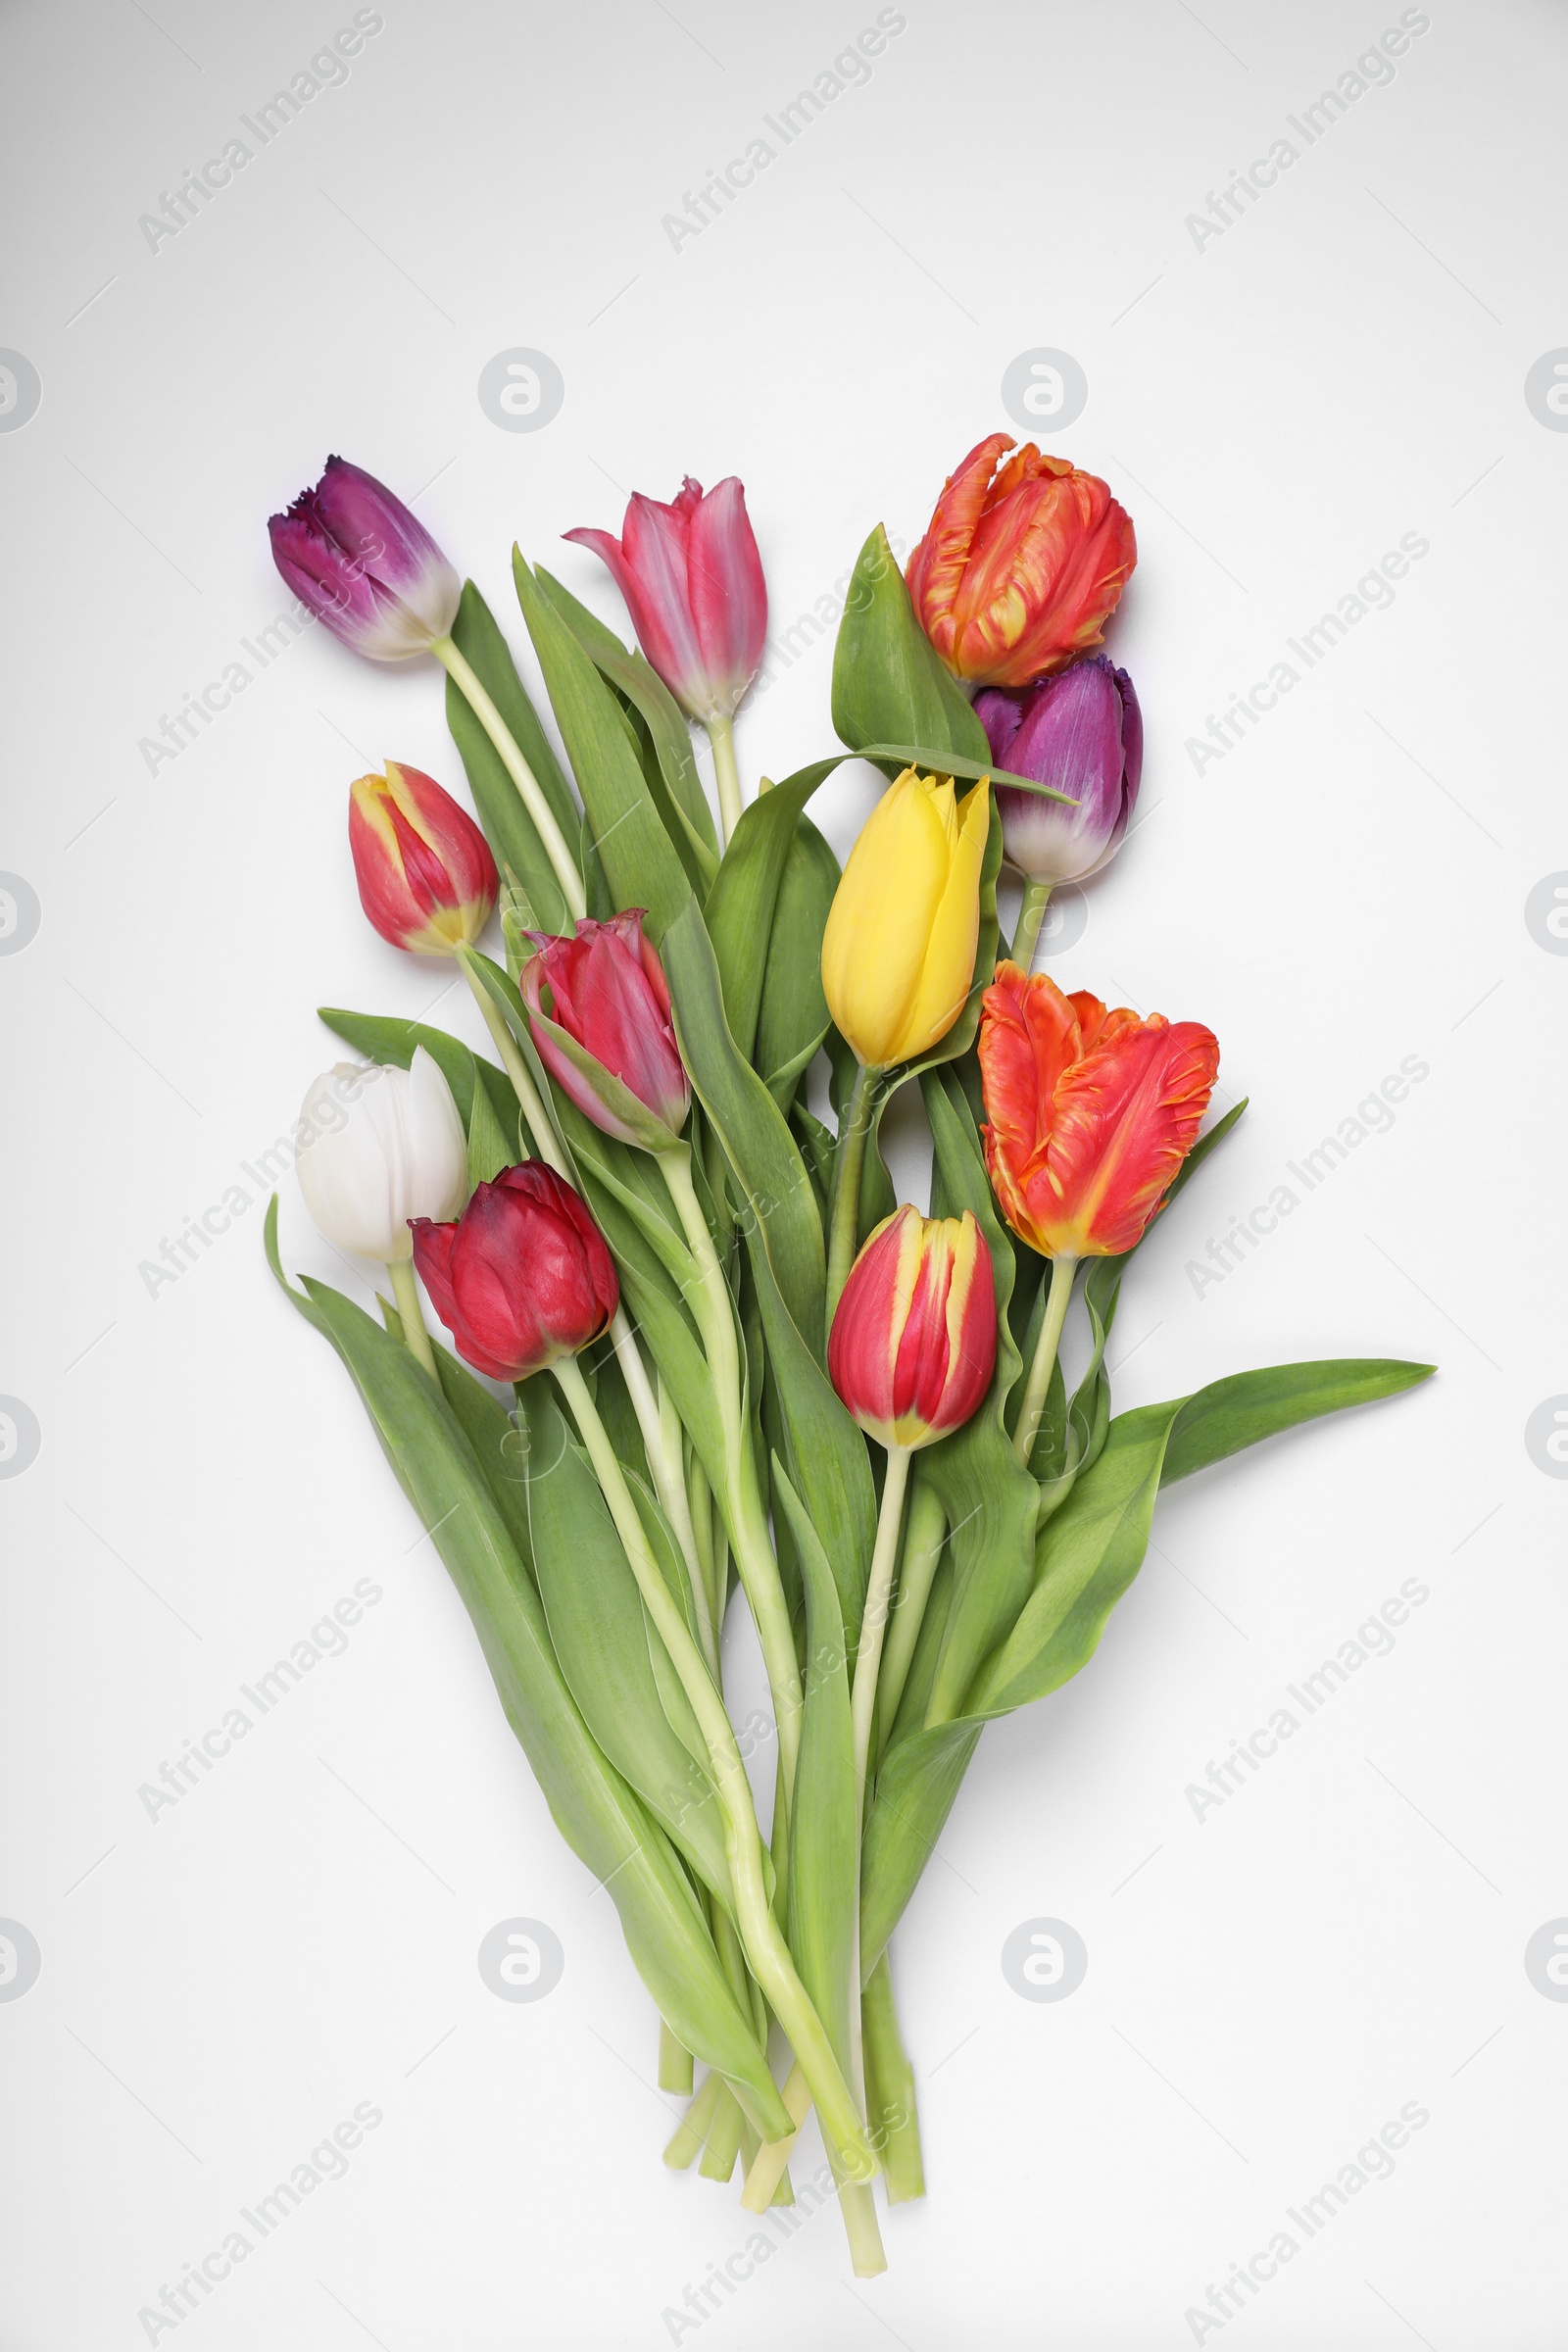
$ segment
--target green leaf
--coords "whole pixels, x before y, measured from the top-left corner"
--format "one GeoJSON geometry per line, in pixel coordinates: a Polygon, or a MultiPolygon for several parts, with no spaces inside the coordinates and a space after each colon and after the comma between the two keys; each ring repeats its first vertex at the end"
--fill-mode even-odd
{"type": "Polygon", "coordinates": [[[654,758],[655,775],[644,771],[660,813],[696,889],[706,896],[719,865],[719,846],[712,813],[700,778],[688,723],[676,701],[639,651],[632,651],[542,566],[534,566],[534,576],[602,675],[638,713],[654,758]]]}
{"type": "Polygon", "coordinates": [[[817,1532],[776,1455],[772,1461],[773,1490],[781,1499],[798,1554],[805,1588],[807,1634],[803,1719],[791,1822],[788,1884],[788,1940],[796,1965],[842,2067],[851,2064],[858,1855],[853,1735],[845,1631],[834,1578],[817,1532]]]}
{"type": "Polygon", "coordinates": [[[589,821],[595,849],[603,863],[615,906],[646,908],[648,935],[658,946],[667,925],[692,897],[691,883],[650,794],[626,717],[595,665],[515,547],[513,562],[518,598],[589,821]]]}
{"type": "Polygon", "coordinates": [[[511,1116],[505,1127],[493,1106],[488,1092],[481,1086],[475,1088],[468,1125],[468,1179],[470,1190],[482,1182],[491,1182],[501,1170],[514,1165],[524,1154],[520,1147],[517,1105],[514,1097],[511,1116]]]}
{"type": "Polygon", "coordinates": [[[920,626],[883,527],[879,524],[866,539],[856,564],[837,640],[832,676],[832,720],[839,739],[856,751],[864,744],[913,743],[986,761],[990,753],[984,730],[961,687],[947,672],[920,626]]]}
{"type": "Polygon", "coordinates": [[[868,1973],[906,1903],[939,1835],[984,1723],[1051,1692],[1081,1670],[1095,1652],[1112,1608],[1132,1582],[1145,1558],[1153,1505],[1169,1460],[1181,1476],[1247,1444],[1329,1412],[1398,1393],[1428,1376],[1429,1367],[1383,1359],[1281,1367],[1213,1384],[1191,1396],[1127,1412],[1111,1423],[1103,1449],[1061,1508],[1039,1532],[1034,1588],[1007,1640],[985,1665],[958,1717],[904,1738],[888,1750],[879,1776],[862,1866],[862,1973],[868,1973]]]}
{"type": "Polygon", "coordinates": [[[1014,1263],[1004,1239],[966,1101],[955,1080],[939,1071],[921,1082],[934,1144],[933,1208],[940,1214],[974,1213],[991,1255],[998,1301],[998,1357],[989,1396],[966,1424],[923,1452],[920,1469],[944,1505],[949,1523],[955,1581],[931,1702],[941,1714],[956,1714],[974,1671],[1023,1606],[1033,1578],[1038,1488],[1013,1451],[1005,1417],[1006,1400],[1022,1367],[1005,1319],[1014,1263]]]}
{"type": "Polygon", "coordinates": [[[361,1014],[339,1008],[320,1007],[318,1014],[324,1024],[368,1059],[386,1065],[409,1068],[416,1049],[423,1046],[444,1072],[466,1129],[470,1122],[476,1082],[481,1082],[504,1131],[516,1121],[517,1103],[511,1082],[503,1070],[449,1034],[417,1022],[395,1017],[361,1014]]]}
{"type": "Polygon", "coordinates": [[[527,1502],[541,1596],[555,1653],[583,1717],[605,1754],[643,1798],[708,1887],[734,1911],[722,1819],[711,1782],[669,1720],[652,1659],[653,1635],[634,1577],[594,1473],[559,1406],[547,1374],[523,1385],[518,1403],[528,1430],[527,1502]]]}
{"type": "Polygon", "coordinates": [[[842,760],[842,754],[804,768],[762,794],[743,810],[703,911],[721,978],[726,1015],[738,1051],[751,1058],[764,983],[767,953],[774,928],[776,902],[799,819],[809,797],[842,760]]]}
{"type": "MultiPolygon", "coordinates": [[[[481,826],[504,872],[510,869],[526,890],[542,930],[570,932],[571,920],[548,857],[515,787],[483,727],[456,683],[447,679],[446,719],[463,760],[481,826]]],[[[469,581],[465,586],[452,638],[485,686],[538,782],[545,799],[568,842],[575,837],[580,819],[571,793],[516,670],[509,648],[478,589],[469,581]]]]}
{"type": "Polygon", "coordinates": [[[737,1046],[728,1026],[717,963],[699,909],[690,899],[663,940],[663,958],[671,991],[679,1045],[695,1090],[733,1169],[750,1211],[751,1227],[768,1256],[783,1302],[811,1352],[821,1360],[825,1253],[820,1217],[801,1154],[782,1113],[737,1046]]]}
{"type": "Polygon", "coordinates": [[[1161,1484],[1167,1485],[1274,1435],[1321,1415],[1395,1395],[1431,1377],[1437,1367],[1395,1359],[1338,1359],[1278,1366],[1237,1374],[1210,1384],[1188,1400],[1174,1429],[1162,1461],[1161,1484]]]}
{"type": "Polygon", "coordinates": [[[861,746],[858,756],[882,767],[885,772],[897,773],[911,765],[925,772],[971,780],[989,778],[993,785],[1004,785],[1072,807],[1080,805],[1074,797],[1030,778],[998,767],[993,761],[928,746],[878,743],[861,746]]]}
{"type": "Polygon", "coordinates": [[[821,982],[821,947],[826,921],[841,875],[837,858],[819,830],[804,813],[797,821],[778,891],[763,976],[753,1058],[779,1106],[788,1113],[801,1078],[826,1036],[830,1018],[821,982]]]}
{"type": "Polygon", "coordinates": [[[303,1294],[287,1283],[277,1254],[275,1196],[267,1218],[266,1245],[272,1270],[289,1302],[332,1345],[359,1387],[380,1444],[469,1611],[501,1698],[564,1838],[612,1895],[635,1963],[660,2011],[683,2044],[726,2076],[769,2136],[789,2131],[789,2119],[724,1974],[689,1881],[669,1840],[589,1733],[556,1660],[542,1606],[468,1441],[445,1400],[406,1348],[353,1303],[323,1284],[307,1281],[303,1294]]]}

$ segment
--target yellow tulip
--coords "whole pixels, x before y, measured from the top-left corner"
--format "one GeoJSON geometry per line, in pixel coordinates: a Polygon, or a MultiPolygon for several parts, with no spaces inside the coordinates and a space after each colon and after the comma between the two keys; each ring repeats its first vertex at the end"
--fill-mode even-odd
{"type": "Polygon", "coordinates": [[[823,988],[832,1017],[864,1068],[891,1068],[930,1050],[954,1026],[968,997],[978,938],[980,875],[990,820],[989,782],[983,779],[958,802],[953,779],[921,775],[909,767],[889,787],[862,829],[846,865],[825,928],[821,964],[823,988]]]}

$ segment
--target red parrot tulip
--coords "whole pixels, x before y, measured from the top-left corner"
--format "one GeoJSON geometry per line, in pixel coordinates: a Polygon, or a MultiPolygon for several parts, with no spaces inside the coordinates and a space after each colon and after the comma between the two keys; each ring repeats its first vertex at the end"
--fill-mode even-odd
{"type": "Polygon", "coordinates": [[[1015,964],[1004,960],[982,1002],[978,1051],[988,1123],[981,1129],[987,1167],[1003,1214],[1021,1239],[1044,1255],[1070,1258],[1122,1254],[1141,1239],[1198,1135],[1218,1069],[1218,1040],[1200,1024],[1109,1009],[1088,991],[1067,996],[1044,973],[1028,979],[1015,964]]]}
{"type": "Polygon", "coordinates": [[[1133,522],[1103,481],[1027,444],[1013,451],[1009,434],[996,432],[971,451],[945,486],[925,535],[912,553],[906,576],[919,622],[947,667],[958,678],[981,685],[1022,688],[1096,646],[1137,562],[1133,522]]]}

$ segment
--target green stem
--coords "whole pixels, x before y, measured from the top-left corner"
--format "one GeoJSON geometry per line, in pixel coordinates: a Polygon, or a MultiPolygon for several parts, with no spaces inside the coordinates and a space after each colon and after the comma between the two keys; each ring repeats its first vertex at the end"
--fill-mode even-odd
{"type": "Polygon", "coordinates": [[[705,721],[712,753],[719,805],[720,824],[723,843],[727,847],[742,814],[741,788],[734,747],[732,717],[720,715],[705,721]]]}
{"type": "Polygon", "coordinates": [[[660,2021],[658,2082],[660,2090],[690,2096],[693,2084],[693,2054],[681,2043],[662,2015],[660,2021]]]}
{"type": "Polygon", "coordinates": [[[417,1294],[412,1257],[389,1262],[388,1270],[406,1344],[411,1352],[439,1388],[439,1375],[417,1294]]]}
{"type": "Polygon", "coordinates": [[[912,2071],[903,2044],[895,2007],[888,1956],[884,1952],[866,1983],[861,2003],[868,2090],[867,2130],[883,2165],[889,2204],[918,2198],[926,2192],[912,2071]]]}
{"type": "Polygon", "coordinates": [[[537,1156],[567,1181],[572,1180],[550,1115],[506,1017],[477,973],[473,950],[460,946],[455,957],[463,970],[515,1094],[537,1156]]]}
{"type": "Polygon", "coordinates": [[[1014,1451],[1019,1461],[1028,1467],[1041,1421],[1076,1271],[1077,1259],[1060,1254],[1052,1260],[1051,1284],[1046,1309],[1020,1408],[1013,1441],[1014,1451]]]}
{"type": "Polygon", "coordinates": [[[881,1745],[885,1745],[898,1712],[920,1633],[929,1596],[946,1539],[947,1514],[933,1488],[923,1481],[915,1484],[909,1502],[903,1554],[879,1680],[879,1722],[881,1745]]]}
{"type": "Polygon", "coordinates": [[[760,2214],[767,2210],[784,2176],[799,2130],[811,2106],[810,2090],[798,2059],[782,2086],[781,2099],[796,2128],[795,2133],[774,2142],[763,2142],[749,2172],[741,2201],[744,2211],[760,2214]]]}
{"type": "Polygon", "coordinates": [[[841,1131],[835,1158],[830,1214],[830,1233],[827,1264],[826,1328],[830,1332],[840,1297],[857,1254],[859,1200],[862,1170],[875,1103],[875,1072],[859,1064],[841,1131]]]}
{"type": "Polygon", "coordinates": [[[710,2121],[720,2093],[725,2087],[723,2076],[711,2071],[698,2089],[683,2119],[663,2151],[663,2162],[669,2169],[683,2171],[688,2169],[706,2142],[710,2121]]]}
{"type": "Polygon", "coordinates": [[[873,1723],[876,1709],[878,1673],[890,1608],[903,1507],[910,1460],[909,1448],[890,1446],[858,1643],[852,1697],[852,1725],[858,1820],[863,1818],[873,1723]]]}
{"type": "Polygon", "coordinates": [[[751,1970],[764,1992],[808,2078],[829,2148],[849,2179],[869,2180],[877,2170],[855,2102],[819,2017],[802,1983],[768,1900],[760,1838],[747,1775],[724,1704],[681,1611],[657,1563],[616,1456],[575,1357],[564,1357],[551,1366],[593,1464],[654,1628],[663,1642],[696,1717],[724,1821],[726,1851],[739,1927],[751,1970]]]}
{"type": "Polygon", "coordinates": [[[553,868],[568,913],[575,921],[586,914],[587,905],[582,873],[538,781],[483,683],[450,636],[433,640],[430,650],[460,689],[483,726],[516,789],[553,868]]]}
{"type": "Polygon", "coordinates": [[[1027,974],[1032,970],[1044,916],[1052,892],[1052,884],[1026,879],[1018,923],[1013,942],[1012,960],[1027,974]]]}
{"type": "MultiPolygon", "coordinates": [[[[712,1631],[706,1583],[701,1574],[681,1462],[677,1422],[672,1454],[668,1434],[624,1308],[618,1306],[609,1332],[638,1423],[659,1498],[676,1538],[691,1579],[706,1648],[712,1631]]],[[[547,1108],[505,1014],[480,979],[471,949],[460,948],[456,954],[511,1082],[537,1155],[567,1183],[573,1180],[547,1108]]]]}
{"type": "Polygon", "coordinates": [[[758,1629],[775,1710],[784,1788],[792,1798],[800,1738],[802,1693],[794,1635],[762,1506],[743,1408],[739,1341],[732,1298],[692,1182],[689,1147],[683,1142],[657,1155],[697,1268],[697,1283],[688,1299],[702,1337],[719,1411],[725,1449],[725,1477],[719,1497],[740,1575],[758,1629]]]}

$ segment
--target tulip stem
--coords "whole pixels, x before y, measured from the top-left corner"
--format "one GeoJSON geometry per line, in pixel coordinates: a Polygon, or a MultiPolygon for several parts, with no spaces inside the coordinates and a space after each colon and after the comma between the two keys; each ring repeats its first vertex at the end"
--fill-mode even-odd
{"type": "Polygon", "coordinates": [[[1045,912],[1052,894],[1052,884],[1026,878],[1018,922],[1013,942],[1012,960],[1027,975],[1032,971],[1045,912]]]}
{"type": "MultiPolygon", "coordinates": [[[[676,1440],[673,1470],[660,1408],[624,1309],[618,1306],[609,1332],[643,1439],[660,1502],[670,1522],[692,1579],[706,1647],[711,1630],[676,1440]]],[[[574,1182],[543,1100],[504,1013],[478,977],[471,950],[459,949],[458,957],[515,1094],[537,1155],[567,1182],[574,1182]]]]}
{"type": "Polygon", "coordinates": [[[390,1261],[387,1267],[406,1345],[427,1374],[439,1386],[439,1374],[417,1293],[412,1258],[390,1261]]]}
{"type": "Polygon", "coordinates": [[[725,1825],[725,1844],[740,1933],[753,1973],[787,2034],[808,2082],[834,2161],[852,2180],[870,2180],[877,2168],[855,2101],[824,2028],[799,1976],[769,1900],[762,1867],[762,1845],[747,1774],[722,1698],[678,1604],[658,1564],[620,1465],[575,1356],[560,1358],[551,1368],[584,1442],[653,1626],[667,1651],[697,1719],[725,1825]]]}
{"type": "Polygon", "coordinates": [[[1033,1357],[1013,1438],[1014,1454],[1027,1469],[1029,1465],[1044,1409],[1076,1273],[1077,1259],[1059,1254],[1052,1260],[1051,1284],[1044,1317],[1033,1357]]]}
{"type": "Polygon", "coordinates": [[[704,1344],[723,1430],[725,1477],[719,1497],[737,1565],[758,1629],[776,1715],[783,1789],[792,1801],[801,1727],[802,1691],[794,1636],[761,1503],[743,1410],[739,1344],[732,1297],[692,1181],[689,1146],[684,1142],[657,1155],[697,1267],[697,1282],[687,1298],[704,1344]]]}
{"type": "Polygon", "coordinates": [[[914,1487],[909,1504],[895,1601],[879,1679],[880,1710],[880,1746],[885,1747],[903,1695],[946,1537],[947,1515],[931,1484],[922,1481],[914,1487]]]}
{"type": "Polygon", "coordinates": [[[734,746],[732,717],[721,715],[705,721],[711,748],[718,798],[721,834],[726,848],[742,815],[741,788],[734,746]]]}
{"type": "Polygon", "coordinates": [[[516,789],[552,866],[568,913],[575,921],[586,914],[587,905],[582,873],[538,781],[484,684],[450,636],[434,639],[430,649],[463,694],[485,730],[516,789]]]}
{"type": "Polygon", "coordinates": [[[866,1149],[875,1106],[876,1074],[864,1065],[858,1065],[851,1097],[844,1115],[835,1157],[831,1199],[826,1299],[826,1327],[830,1333],[835,1312],[857,1253],[860,1186],[866,1149]]]}
{"type": "Polygon", "coordinates": [[[858,1819],[863,1818],[879,1669],[890,1607],[903,1509],[910,1459],[910,1448],[895,1446],[889,1447],[876,1535],[859,1635],[852,1696],[852,1728],[858,1819]]]}

